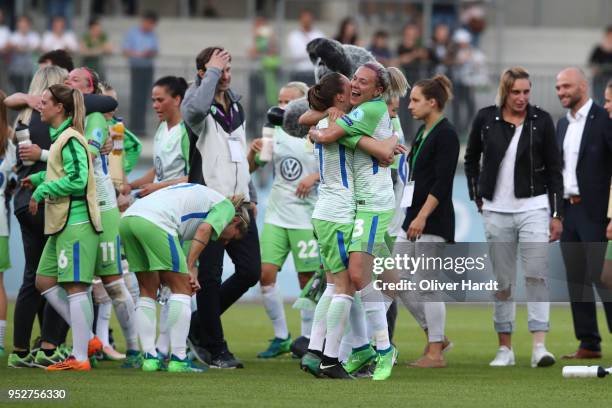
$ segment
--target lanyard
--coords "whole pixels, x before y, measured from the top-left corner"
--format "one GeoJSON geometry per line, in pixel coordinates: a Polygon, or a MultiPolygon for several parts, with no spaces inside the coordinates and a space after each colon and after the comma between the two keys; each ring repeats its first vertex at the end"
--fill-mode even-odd
{"type": "Polygon", "coordinates": [[[445,118],[442,115],[432,126],[428,131],[424,133],[424,127],[417,135],[415,141],[415,145],[416,149],[415,153],[411,155],[410,166],[410,176],[409,180],[413,180],[413,173],[415,164],[418,156],[423,146],[425,141],[428,136],[434,129],[437,125],[439,123],[445,118]]]}

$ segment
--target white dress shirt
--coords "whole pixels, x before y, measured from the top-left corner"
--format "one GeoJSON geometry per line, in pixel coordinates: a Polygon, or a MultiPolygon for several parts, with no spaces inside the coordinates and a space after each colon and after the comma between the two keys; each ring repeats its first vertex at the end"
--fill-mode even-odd
{"type": "Polygon", "coordinates": [[[571,195],[580,195],[576,171],[580,147],[588,113],[592,106],[593,102],[591,98],[577,111],[574,117],[569,110],[566,115],[569,122],[563,143],[563,153],[564,165],[563,169],[564,191],[564,198],[568,198],[571,195]]]}
{"type": "Polygon", "coordinates": [[[306,49],[307,44],[314,39],[324,37],[324,34],[320,31],[314,28],[307,32],[303,31],[300,27],[290,33],[288,37],[288,51],[293,61],[293,67],[295,71],[313,71],[313,66],[306,49]]]}

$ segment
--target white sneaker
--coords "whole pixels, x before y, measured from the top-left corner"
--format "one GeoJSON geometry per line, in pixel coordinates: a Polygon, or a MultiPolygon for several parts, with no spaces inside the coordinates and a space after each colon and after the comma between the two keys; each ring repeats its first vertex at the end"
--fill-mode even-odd
{"type": "Polygon", "coordinates": [[[545,348],[544,344],[540,343],[541,344],[537,344],[533,350],[531,360],[531,368],[542,367],[548,367],[554,365],[556,361],[554,355],[545,348]]]}
{"type": "Polygon", "coordinates": [[[506,346],[501,346],[498,350],[494,360],[490,362],[490,366],[494,367],[515,366],[515,356],[513,351],[506,346]]]}

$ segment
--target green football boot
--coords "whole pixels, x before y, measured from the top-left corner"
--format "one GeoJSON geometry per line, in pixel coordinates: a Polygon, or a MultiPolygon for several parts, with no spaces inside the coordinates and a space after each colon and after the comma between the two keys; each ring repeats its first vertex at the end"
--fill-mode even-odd
{"type": "Polygon", "coordinates": [[[321,358],[315,354],[311,352],[307,352],[300,361],[300,368],[304,371],[309,373],[318,378],[320,377],[320,368],[321,358]]]}
{"type": "Polygon", "coordinates": [[[65,360],[65,358],[58,348],[56,348],[51,356],[47,356],[45,352],[40,348],[35,355],[33,365],[37,367],[44,368],[57,363],[65,360]]]}
{"type": "Polygon", "coordinates": [[[157,357],[147,353],[145,353],[143,358],[142,369],[143,371],[148,372],[160,371],[162,368],[162,361],[157,357]]]}
{"type": "Polygon", "coordinates": [[[286,339],[275,338],[271,340],[268,349],[264,351],[257,354],[257,357],[265,359],[268,358],[273,358],[281,355],[290,352],[291,344],[292,342],[290,334],[286,339]]]}
{"type": "Polygon", "coordinates": [[[33,363],[34,363],[34,355],[31,353],[22,358],[15,353],[11,353],[8,357],[8,368],[30,368],[35,367],[33,363]]]}
{"type": "Polygon", "coordinates": [[[367,344],[361,347],[353,349],[347,361],[343,365],[344,369],[350,374],[357,373],[360,369],[374,361],[377,356],[377,354],[370,344],[367,344]]]}
{"type": "Polygon", "coordinates": [[[182,360],[177,357],[172,355],[170,360],[167,366],[167,371],[173,373],[201,373],[207,371],[203,367],[199,367],[194,364],[191,360],[187,358],[182,360]]]}
{"type": "Polygon", "coordinates": [[[121,368],[141,368],[143,364],[143,356],[139,351],[135,350],[127,350],[126,354],[126,358],[124,362],[121,366],[121,368]]]}
{"type": "Polygon", "coordinates": [[[377,353],[376,367],[373,374],[372,379],[376,381],[385,380],[390,377],[393,367],[397,359],[398,355],[397,349],[391,344],[390,350],[388,350],[383,353],[377,353]]]}

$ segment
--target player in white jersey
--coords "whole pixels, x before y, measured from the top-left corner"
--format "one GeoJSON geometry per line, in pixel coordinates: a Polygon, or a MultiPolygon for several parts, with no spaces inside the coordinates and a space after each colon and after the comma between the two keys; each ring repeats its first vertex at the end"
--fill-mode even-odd
{"type": "Polygon", "coordinates": [[[192,293],[199,289],[196,262],[200,254],[211,240],[226,243],[233,239],[240,239],[248,229],[249,217],[241,197],[232,197],[231,201],[213,190],[201,185],[181,183],[157,191],[135,202],[123,215],[120,230],[130,270],[137,274],[140,290],[140,297],[137,303],[136,322],[138,334],[144,354],[143,371],[160,371],[162,363],[155,347],[156,321],[156,304],[155,300],[160,282],[170,287],[172,294],[169,299],[169,328],[171,357],[167,369],[172,372],[185,372],[202,371],[192,366],[186,355],[186,341],[190,324],[192,293]],[[192,244],[187,257],[180,248],[182,240],[191,240],[192,244]]]}
{"type": "Polygon", "coordinates": [[[189,140],[186,128],[180,110],[180,106],[187,88],[187,82],[182,77],[166,76],[157,80],[152,89],[152,97],[153,107],[160,121],[154,140],[154,166],[142,177],[130,183],[131,189],[141,189],[138,193],[138,197],[143,197],[159,189],[182,182],[186,182],[189,169],[189,140]]]}
{"type": "MultiPolygon", "coordinates": [[[[262,266],[260,285],[265,310],[273,325],[274,337],[265,351],[258,353],[258,358],[273,358],[291,351],[292,340],[287,325],[283,304],[283,297],[276,285],[276,277],[290,252],[298,275],[299,286],[302,290],[320,265],[318,248],[311,221],[312,213],[317,199],[316,184],[319,180],[319,175],[313,154],[313,146],[308,140],[288,135],[279,125],[274,128],[272,161],[274,168],[274,179],[267,203],[263,229],[260,239],[262,266]]],[[[291,82],[280,89],[278,105],[282,109],[292,100],[304,97],[309,89],[303,82],[291,82]]],[[[301,310],[301,336],[296,339],[294,347],[306,349],[312,325],[313,310],[301,310]]],[[[261,158],[259,153],[263,145],[263,138],[254,139],[247,157],[251,171],[266,164],[261,158]]]]}
{"type": "MultiPolygon", "coordinates": [[[[325,375],[337,378],[348,378],[338,361],[338,350],[352,302],[354,290],[359,290],[368,323],[376,340],[376,355],[367,343],[353,351],[367,355],[366,360],[376,357],[376,369],[373,375],[373,380],[383,380],[389,377],[398,353],[389,340],[385,306],[381,293],[375,290],[372,283],[372,265],[374,257],[390,256],[384,237],[393,214],[395,198],[389,167],[382,167],[380,161],[361,148],[356,150],[353,165],[355,196],[357,210],[349,248],[350,255],[348,272],[335,275],[336,293],[329,307],[329,314],[334,320],[328,320],[328,328],[321,369],[325,375]]],[[[394,134],[386,102],[393,96],[405,94],[408,84],[400,70],[393,68],[386,69],[379,64],[367,63],[357,69],[351,82],[351,94],[350,101],[354,108],[349,114],[343,116],[327,129],[311,131],[311,137],[318,143],[333,143],[346,137],[354,138],[364,136],[389,143],[393,153],[397,139],[394,134]]],[[[388,165],[394,161],[392,152],[388,165]]]]}
{"type": "MultiPolygon", "coordinates": [[[[110,311],[113,306],[127,343],[126,348],[129,353],[137,353],[139,348],[134,322],[135,306],[134,302],[123,279],[120,254],[121,248],[119,233],[119,222],[120,216],[117,204],[116,193],[110,174],[108,164],[108,156],[100,151],[110,137],[106,119],[102,113],[91,113],[85,117],[85,137],[88,142],[88,148],[92,159],[96,189],[96,194],[102,222],[103,232],[98,235],[99,241],[96,264],[95,275],[100,278],[102,286],[97,282],[97,289],[94,293],[98,307],[99,318],[96,324],[96,336],[91,340],[92,348],[103,352],[104,357],[114,360],[124,358],[124,355],[114,350],[109,341],[109,331],[110,311]]],[[[80,90],[83,94],[96,93],[101,93],[98,75],[87,67],[73,69],[69,74],[66,84],[72,88],[80,90]]]]}

